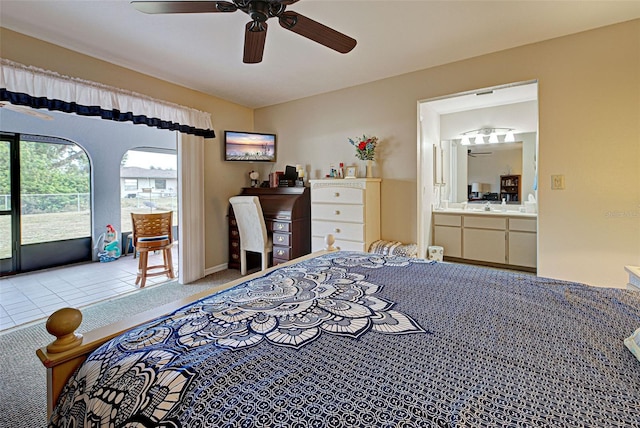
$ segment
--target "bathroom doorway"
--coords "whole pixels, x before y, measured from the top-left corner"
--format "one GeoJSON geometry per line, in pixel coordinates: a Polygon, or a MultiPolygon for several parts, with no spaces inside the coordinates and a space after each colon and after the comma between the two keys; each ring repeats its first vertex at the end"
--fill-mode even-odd
{"type": "MultiPolygon", "coordinates": [[[[461,204],[469,200],[470,186],[468,166],[469,155],[477,153],[493,153],[503,146],[508,132],[516,135],[514,141],[527,140],[529,149],[523,151],[523,172],[526,168],[525,178],[528,188],[522,192],[522,198],[527,198],[530,192],[537,198],[538,108],[538,81],[527,81],[486,88],[420,101],[418,105],[419,120],[417,206],[419,254],[426,254],[426,250],[432,241],[432,211],[447,205],[461,204]],[[464,141],[464,136],[471,137],[469,141],[464,141]]],[[[497,177],[507,170],[494,171],[490,173],[497,177]]],[[[488,192],[478,189],[481,193],[495,193],[492,187],[487,187],[488,192]]],[[[489,156],[485,154],[477,157],[489,156]]]]}

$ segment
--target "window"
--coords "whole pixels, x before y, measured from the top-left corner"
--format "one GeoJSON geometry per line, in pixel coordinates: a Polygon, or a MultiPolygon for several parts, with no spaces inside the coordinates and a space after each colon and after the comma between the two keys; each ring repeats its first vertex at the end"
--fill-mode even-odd
{"type": "Polygon", "coordinates": [[[129,191],[134,190],[134,191],[138,189],[138,180],[136,179],[124,179],[124,189],[125,191],[129,191]]]}
{"type": "Polygon", "coordinates": [[[82,148],[73,143],[54,138],[23,136],[20,146],[20,171],[21,225],[22,229],[21,240],[22,245],[86,237],[91,236],[90,187],[90,165],[88,157],[82,148]]]}
{"type": "Polygon", "coordinates": [[[166,179],[155,179],[155,189],[160,190],[166,190],[166,179]]]}
{"type": "Polygon", "coordinates": [[[147,147],[140,147],[129,151],[125,153],[121,162],[120,174],[121,180],[121,232],[128,232],[132,231],[131,220],[131,213],[150,213],[166,211],[174,212],[173,224],[177,225],[178,206],[177,201],[177,155],[175,150],[147,147]]]}

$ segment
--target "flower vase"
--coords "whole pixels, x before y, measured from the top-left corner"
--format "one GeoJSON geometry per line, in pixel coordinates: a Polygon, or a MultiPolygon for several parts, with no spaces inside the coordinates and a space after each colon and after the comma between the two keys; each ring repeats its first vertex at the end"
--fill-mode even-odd
{"type": "Polygon", "coordinates": [[[366,178],[373,178],[373,160],[368,159],[367,161],[366,159],[366,178]]]}

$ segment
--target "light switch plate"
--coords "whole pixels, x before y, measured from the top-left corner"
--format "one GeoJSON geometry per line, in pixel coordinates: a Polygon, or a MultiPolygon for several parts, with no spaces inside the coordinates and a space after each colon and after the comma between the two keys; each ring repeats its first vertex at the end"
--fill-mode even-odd
{"type": "Polygon", "coordinates": [[[554,190],[564,190],[565,186],[564,175],[551,175],[551,189],[554,190]]]}

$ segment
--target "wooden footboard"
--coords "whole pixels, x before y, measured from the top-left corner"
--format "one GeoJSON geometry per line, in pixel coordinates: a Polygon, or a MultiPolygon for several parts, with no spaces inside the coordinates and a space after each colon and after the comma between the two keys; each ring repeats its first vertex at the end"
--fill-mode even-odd
{"type": "MultiPolygon", "coordinates": [[[[61,309],[50,316],[47,322],[47,330],[58,339],[45,347],[38,349],[36,353],[47,370],[47,414],[49,418],[64,386],[75,371],[85,360],[90,353],[109,340],[121,334],[126,331],[171,312],[211,294],[209,290],[173,302],[132,316],[126,319],[88,332],[83,335],[74,333],[81,321],[81,313],[77,309],[67,308],[61,309]]],[[[290,265],[335,250],[332,239],[327,238],[327,249],[304,256],[265,270],[251,274],[230,282],[219,288],[216,292],[233,287],[245,281],[258,278],[280,267],[290,265]]]]}

